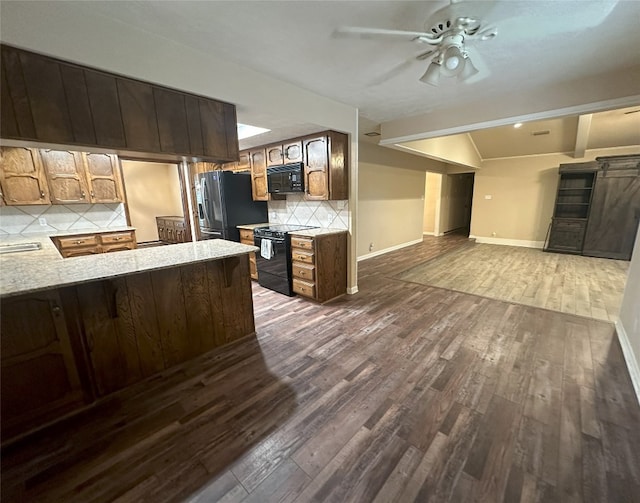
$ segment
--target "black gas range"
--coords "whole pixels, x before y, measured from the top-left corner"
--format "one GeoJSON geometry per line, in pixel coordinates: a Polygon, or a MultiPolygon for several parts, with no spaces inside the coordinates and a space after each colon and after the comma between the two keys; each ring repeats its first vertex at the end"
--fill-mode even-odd
{"type": "Polygon", "coordinates": [[[271,224],[267,227],[261,227],[254,229],[254,245],[261,249],[256,254],[256,261],[258,273],[258,282],[262,286],[289,296],[293,296],[292,283],[291,244],[290,232],[317,228],[312,226],[281,224],[271,224]]]}

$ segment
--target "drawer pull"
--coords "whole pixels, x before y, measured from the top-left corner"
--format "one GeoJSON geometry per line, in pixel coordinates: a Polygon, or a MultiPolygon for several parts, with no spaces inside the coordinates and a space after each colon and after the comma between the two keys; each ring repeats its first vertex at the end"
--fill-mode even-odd
{"type": "Polygon", "coordinates": [[[83,240],[77,240],[73,242],[77,245],[79,245],[85,243],[85,241],[83,240]]]}

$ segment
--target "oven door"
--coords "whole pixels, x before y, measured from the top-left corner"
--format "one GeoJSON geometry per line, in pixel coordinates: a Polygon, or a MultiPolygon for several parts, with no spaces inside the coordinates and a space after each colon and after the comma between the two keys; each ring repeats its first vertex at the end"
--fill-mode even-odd
{"type": "Polygon", "coordinates": [[[261,251],[256,252],[256,262],[258,273],[258,283],[264,287],[291,296],[293,295],[291,280],[289,249],[286,239],[256,236],[254,239],[255,246],[261,249],[263,239],[271,241],[272,251],[273,255],[271,259],[264,258],[261,254],[261,251]]]}

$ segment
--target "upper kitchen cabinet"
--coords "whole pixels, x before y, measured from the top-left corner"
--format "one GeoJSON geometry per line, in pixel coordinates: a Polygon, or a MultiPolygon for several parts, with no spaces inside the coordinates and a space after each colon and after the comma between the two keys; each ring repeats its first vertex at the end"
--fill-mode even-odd
{"type": "Polygon", "coordinates": [[[92,203],[112,203],[124,201],[122,183],[118,166],[118,161],[117,156],[109,154],[95,153],[82,153],[84,161],[86,175],[92,203]]]}
{"type": "Polygon", "coordinates": [[[341,200],[348,199],[348,138],[346,134],[331,131],[303,139],[302,146],[305,175],[305,198],[312,200],[341,200]]]}
{"type": "Polygon", "coordinates": [[[262,149],[254,149],[249,151],[249,156],[251,164],[252,192],[253,200],[258,201],[265,201],[269,200],[269,196],[267,182],[267,168],[266,151],[263,147],[262,149]]]}
{"type": "Polygon", "coordinates": [[[41,149],[40,153],[50,192],[50,199],[53,204],[89,203],[89,191],[87,187],[84,172],[83,160],[80,153],[75,152],[41,149]]]}
{"type": "Polygon", "coordinates": [[[209,161],[228,162],[238,161],[238,144],[235,106],[217,100],[196,96],[133,79],[122,77],[26,51],[1,45],[1,118],[0,131],[3,138],[59,144],[104,147],[126,151],[195,156],[209,161]]]}
{"type": "Polygon", "coordinates": [[[293,142],[289,142],[284,144],[282,148],[283,162],[285,164],[299,162],[303,162],[303,158],[302,141],[295,141],[293,142]]]}
{"type": "Polygon", "coordinates": [[[1,147],[0,152],[0,185],[2,189],[2,197],[6,205],[22,205],[51,204],[47,182],[40,157],[37,149],[33,149],[17,147],[1,147]]]}

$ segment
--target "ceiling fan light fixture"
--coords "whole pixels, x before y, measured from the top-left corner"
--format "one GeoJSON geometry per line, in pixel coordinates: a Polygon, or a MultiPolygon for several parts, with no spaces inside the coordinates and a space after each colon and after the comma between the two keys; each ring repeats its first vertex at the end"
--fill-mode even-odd
{"type": "Polygon", "coordinates": [[[465,67],[465,58],[461,49],[459,46],[454,45],[448,47],[445,51],[443,57],[442,74],[447,77],[451,77],[456,76],[462,73],[465,67]]]}
{"type": "Polygon", "coordinates": [[[464,67],[458,76],[458,80],[463,81],[479,73],[479,71],[473,64],[467,53],[464,53],[464,67]]]}
{"type": "Polygon", "coordinates": [[[438,86],[440,77],[441,69],[441,64],[435,61],[432,61],[423,76],[419,80],[424,83],[434,86],[438,86]]]}

